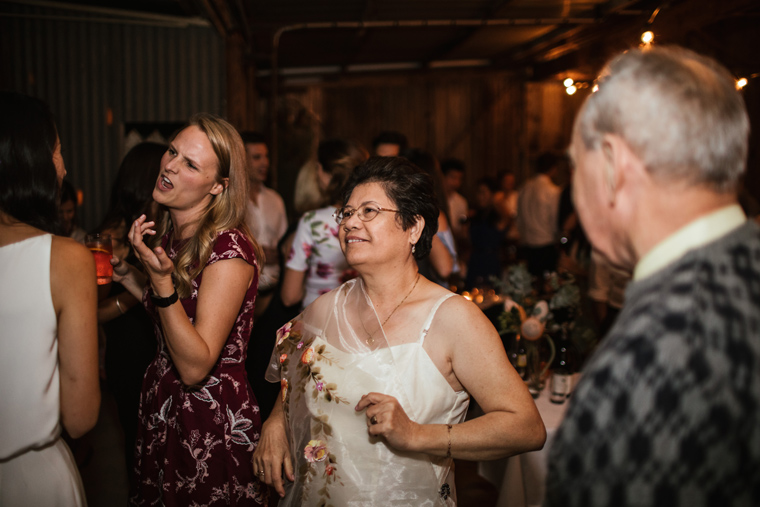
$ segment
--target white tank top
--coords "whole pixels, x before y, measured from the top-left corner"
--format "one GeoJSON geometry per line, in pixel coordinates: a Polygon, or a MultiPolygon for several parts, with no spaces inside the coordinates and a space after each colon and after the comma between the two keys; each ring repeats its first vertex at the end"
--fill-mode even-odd
{"type": "Polygon", "coordinates": [[[60,392],[58,360],[57,321],[51,293],[50,274],[52,235],[46,234],[15,243],[0,248],[0,407],[0,459],[4,460],[34,448],[39,448],[55,440],[60,433],[60,392]]]}

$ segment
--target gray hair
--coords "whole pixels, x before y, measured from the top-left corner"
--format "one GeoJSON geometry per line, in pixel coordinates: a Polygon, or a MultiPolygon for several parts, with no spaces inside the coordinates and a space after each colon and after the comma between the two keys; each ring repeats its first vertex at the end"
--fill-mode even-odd
{"type": "Polygon", "coordinates": [[[598,149],[604,134],[614,134],[623,138],[653,176],[671,181],[680,181],[692,185],[704,185],[718,192],[733,191],[745,170],[748,150],[749,119],[743,99],[736,89],[734,79],[726,69],[714,60],[679,47],[658,47],[649,49],[629,50],[616,57],[607,64],[600,78],[598,91],[590,95],[578,117],[575,126],[587,149],[598,149]]]}

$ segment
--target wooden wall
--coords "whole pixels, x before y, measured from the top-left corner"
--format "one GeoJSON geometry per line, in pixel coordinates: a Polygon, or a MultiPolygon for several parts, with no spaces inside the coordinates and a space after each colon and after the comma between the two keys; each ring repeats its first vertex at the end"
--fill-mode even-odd
{"type": "Polygon", "coordinates": [[[280,164],[278,170],[278,188],[288,204],[292,197],[292,185],[299,169],[319,139],[338,137],[354,139],[370,150],[372,139],[382,130],[398,130],[407,136],[410,146],[427,149],[439,158],[457,157],[467,164],[464,194],[471,194],[478,178],[508,169],[515,172],[520,183],[531,173],[531,162],[541,152],[547,150],[564,151],[568,144],[574,115],[581,103],[582,96],[567,96],[561,83],[527,83],[518,76],[505,72],[495,73],[463,72],[456,74],[440,74],[346,78],[334,83],[318,83],[298,88],[284,88],[280,104],[279,125],[280,164]],[[304,129],[312,128],[312,136],[304,136],[304,129]]]}

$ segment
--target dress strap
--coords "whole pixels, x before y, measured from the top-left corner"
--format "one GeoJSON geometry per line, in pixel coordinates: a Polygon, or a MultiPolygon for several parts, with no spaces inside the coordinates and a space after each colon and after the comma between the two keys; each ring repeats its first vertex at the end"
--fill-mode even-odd
{"type": "Polygon", "coordinates": [[[432,324],[432,321],[438,309],[442,303],[451,297],[458,295],[452,292],[449,292],[440,298],[433,306],[425,322],[422,330],[420,334],[419,344],[422,345],[427,335],[432,324]]]}

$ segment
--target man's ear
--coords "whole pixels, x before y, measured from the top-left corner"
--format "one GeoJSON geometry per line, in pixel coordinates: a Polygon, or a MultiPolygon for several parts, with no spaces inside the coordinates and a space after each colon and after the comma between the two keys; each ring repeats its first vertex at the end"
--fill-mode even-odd
{"type": "Polygon", "coordinates": [[[222,191],[226,189],[229,183],[229,178],[224,178],[221,183],[215,183],[212,187],[209,193],[215,196],[220,194],[223,192],[222,191]]]}
{"type": "Polygon", "coordinates": [[[601,150],[604,164],[603,168],[609,204],[614,205],[616,198],[622,187],[626,182],[626,174],[632,153],[626,142],[621,137],[611,134],[605,134],[602,140],[601,150]]]}

